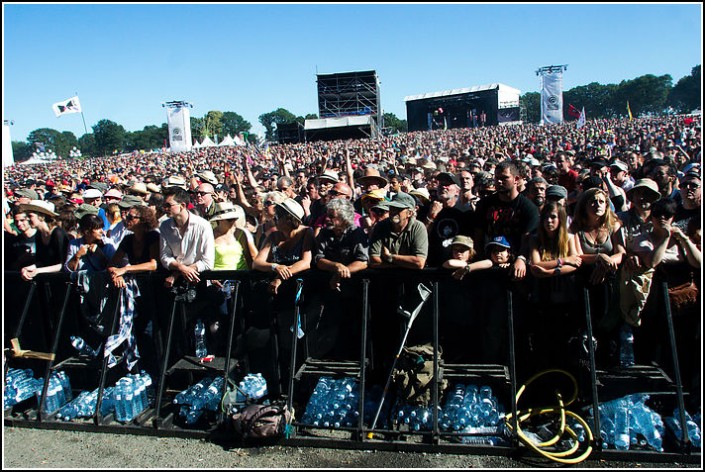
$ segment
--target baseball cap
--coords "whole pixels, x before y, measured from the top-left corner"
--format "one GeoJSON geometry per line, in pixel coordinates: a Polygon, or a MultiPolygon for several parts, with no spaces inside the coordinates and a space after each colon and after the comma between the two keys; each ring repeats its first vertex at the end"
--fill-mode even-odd
{"type": "Polygon", "coordinates": [[[399,192],[393,198],[388,204],[389,208],[411,209],[415,209],[416,201],[412,196],[407,193],[399,192]]]}
{"type": "Polygon", "coordinates": [[[558,185],[552,185],[547,188],[545,195],[546,199],[552,198],[559,199],[563,198],[567,198],[568,195],[567,190],[565,187],[558,185]]]}
{"type": "Polygon", "coordinates": [[[37,192],[31,189],[21,188],[23,189],[18,189],[14,191],[14,194],[19,197],[25,197],[30,199],[31,200],[39,200],[39,196],[37,192]]]}
{"type": "Polygon", "coordinates": [[[458,186],[460,186],[460,182],[457,176],[451,173],[447,172],[440,172],[436,177],[437,180],[443,180],[450,181],[454,184],[458,186]]]}
{"type": "Polygon", "coordinates": [[[510,244],[504,236],[495,236],[485,245],[485,249],[487,249],[491,246],[497,246],[509,249],[511,248],[510,244]]]}
{"type": "Polygon", "coordinates": [[[610,165],[610,167],[615,167],[622,171],[623,171],[627,172],[629,169],[626,163],[623,162],[619,160],[614,160],[610,165]]]}
{"type": "Polygon", "coordinates": [[[455,245],[459,245],[464,246],[470,249],[473,249],[474,245],[473,240],[468,236],[462,235],[458,235],[454,237],[454,238],[451,242],[451,246],[455,245]]]}

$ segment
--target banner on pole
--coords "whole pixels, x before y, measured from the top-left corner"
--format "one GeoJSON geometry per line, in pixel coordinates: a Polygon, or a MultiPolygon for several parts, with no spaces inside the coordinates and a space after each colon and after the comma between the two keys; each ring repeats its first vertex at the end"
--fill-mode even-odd
{"type": "Polygon", "coordinates": [[[580,111],[580,113],[579,118],[577,122],[577,129],[579,129],[585,126],[586,121],[585,110],[583,106],[581,113],[580,111]]]}
{"type": "Polygon", "coordinates": [[[169,137],[169,145],[172,152],[187,152],[192,150],[192,143],[189,108],[185,106],[167,107],[167,117],[169,137]]]}
{"type": "Polygon", "coordinates": [[[559,124],[563,124],[562,99],[562,70],[557,71],[545,71],[542,75],[541,106],[541,123],[559,124]]]}
{"type": "Polygon", "coordinates": [[[59,117],[65,114],[75,113],[79,113],[82,111],[79,99],[77,96],[75,96],[66,100],[52,104],[52,108],[56,116],[59,117]]]}

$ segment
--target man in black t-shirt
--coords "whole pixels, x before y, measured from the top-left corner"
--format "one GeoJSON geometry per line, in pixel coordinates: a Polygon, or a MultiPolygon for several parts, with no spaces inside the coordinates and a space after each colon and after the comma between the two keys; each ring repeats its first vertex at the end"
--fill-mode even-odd
{"type": "Polygon", "coordinates": [[[511,267],[511,274],[514,279],[523,279],[526,274],[526,250],[523,245],[527,236],[538,227],[539,215],[537,207],[530,200],[519,193],[517,186],[518,170],[514,164],[509,161],[502,161],[495,169],[495,180],[496,192],[480,200],[475,213],[474,222],[476,247],[483,247],[495,236],[506,236],[511,246],[513,256],[516,258],[511,267]]]}
{"type": "Polygon", "coordinates": [[[678,204],[673,224],[678,227],[687,234],[689,221],[694,217],[701,215],[702,184],[699,172],[695,170],[691,170],[681,178],[679,187],[680,199],[677,199],[678,204]]]}
{"type": "Polygon", "coordinates": [[[450,245],[454,237],[460,234],[469,235],[467,225],[468,219],[466,212],[462,210],[459,197],[460,187],[460,182],[457,176],[446,172],[442,172],[436,176],[438,187],[436,191],[438,200],[433,202],[425,221],[428,230],[429,248],[429,255],[426,266],[433,267],[440,267],[451,255],[450,245]]]}
{"type": "Polygon", "coordinates": [[[17,209],[14,214],[14,223],[18,230],[18,235],[13,235],[6,232],[4,240],[4,268],[7,270],[19,270],[24,267],[29,266],[35,263],[36,245],[36,238],[37,230],[29,224],[29,219],[26,213],[17,209]]]}

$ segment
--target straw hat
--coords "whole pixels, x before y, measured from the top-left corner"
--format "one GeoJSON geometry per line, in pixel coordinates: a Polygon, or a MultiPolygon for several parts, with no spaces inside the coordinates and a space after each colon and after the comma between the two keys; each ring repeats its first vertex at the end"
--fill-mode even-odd
{"type": "Polygon", "coordinates": [[[21,210],[27,212],[32,212],[42,214],[48,216],[55,217],[60,216],[55,211],[55,206],[53,203],[41,200],[32,200],[27,204],[20,205],[21,210]]]}
{"type": "Polygon", "coordinates": [[[629,189],[626,193],[628,199],[631,199],[631,196],[634,191],[640,188],[647,190],[646,193],[650,195],[652,203],[661,198],[657,183],[653,180],[648,178],[644,178],[637,181],[633,187],[629,189]]]}
{"type": "Polygon", "coordinates": [[[232,202],[226,201],[221,203],[216,203],[215,207],[215,211],[213,215],[209,221],[213,222],[217,221],[226,220],[236,220],[240,218],[240,216],[236,210],[235,206],[232,202]]]}
{"type": "Polygon", "coordinates": [[[430,201],[431,198],[428,189],[424,187],[414,189],[409,192],[409,194],[414,196],[422,200],[426,203],[430,201]]]}
{"type": "Polygon", "coordinates": [[[327,170],[324,172],[318,177],[319,181],[327,181],[335,183],[339,183],[339,177],[337,173],[333,171],[327,170]]]}
{"type": "Polygon", "coordinates": [[[387,179],[381,176],[379,170],[373,167],[366,167],[364,176],[358,178],[357,181],[360,185],[364,185],[377,184],[380,188],[384,187],[388,185],[387,179]]]}
{"type": "Polygon", "coordinates": [[[213,172],[209,170],[204,170],[206,171],[201,171],[196,173],[196,176],[200,178],[201,180],[211,184],[215,186],[216,185],[218,184],[218,180],[213,172]]]}
{"type": "Polygon", "coordinates": [[[174,175],[168,178],[163,184],[164,188],[173,187],[177,187],[181,188],[186,189],[186,182],[184,178],[180,176],[174,175]]]}
{"type": "Polygon", "coordinates": [[[382,189],[374,189],[362,195],[361,198],[365,200],[367,199],[380,200],[385,200],[386,198],[386,192],[382,189]]]}
{"type": "Polygon", "coordinates": [[[300,221],[302,221],[305,215],[303,207],[299,203],[294,200],[290,198],[287,198],[281,202],[276,204],[279,207],[283,209],[288,213],[293,216],[300,221]]]}
{"type": "Polygon", "coordinates": [[[146,188],[149,192],[154,193],[160,193],[161,191],[161,187],[155,184],[150,182],[151,183],[146,184],[146,188]]]}
{"type": "Polygon", "coordinates": [[[136,182],[130,187],[129,191],[133,193],[136,193],[145,195],[149,193],[146,186],[147,185],[142,182],[136,182]]]}

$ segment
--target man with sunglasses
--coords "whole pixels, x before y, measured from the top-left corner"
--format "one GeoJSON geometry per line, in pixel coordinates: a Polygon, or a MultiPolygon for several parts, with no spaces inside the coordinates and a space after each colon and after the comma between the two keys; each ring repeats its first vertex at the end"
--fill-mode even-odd
{"type": "Polygon", "coordinates": [[[676,199],[677,203],[676,213],[673,224],[678,227],[687,234],[688,225],[692,219],[700,217],[701,213],[701,205],[702,193],[701,189],[702,183],[699,168],[694,168],[689,171],[681,178],[679,186],[679,199],[676,199]]]}
{"type": "Polygon", "coordinates": [[[209,220],[215,214],[215,201],[214,197],[215,191],[214,187],[209,183],[201,183],[194,192],[196,205],[195,208],[198,215],[205,219],[209,220]]]}
{"type": "Polygon", "coordinates": [[[165,286],[170,289],[180,277],[187,282],[194,285],[200,282],[200,273],[213,268],[215,253],[213,232],[210,223],[199,216],[188,211],[187,206],[189,199],[188,193],[184,190],[177,187],[170,187],[164,191],[165,198],[163,207],[168,218],[160,226],[161,241],[160,246],[160,261],[165,268],[172,271],[172,275],[165,280],[165,286]]]}

